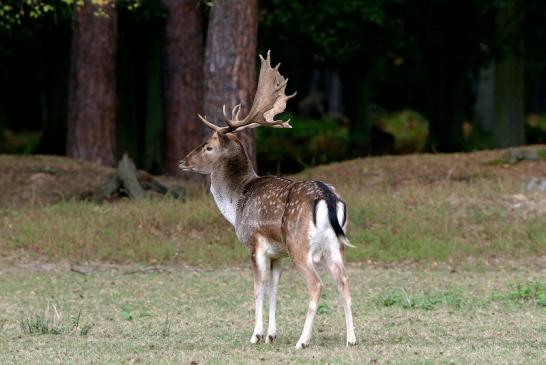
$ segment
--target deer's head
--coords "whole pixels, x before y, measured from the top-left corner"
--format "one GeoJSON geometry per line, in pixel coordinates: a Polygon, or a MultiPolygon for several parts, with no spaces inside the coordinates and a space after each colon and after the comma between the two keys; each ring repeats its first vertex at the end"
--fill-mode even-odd
{"type": "Polygon", "coordinates": [[[294,97],[296,93],[286,96],[285,91],[288,80],[283,77],[278,71],[280,64],[272,68],[270,62],[270,51],[265,58],[260,55],[261,65],[257,89],[252,106],[246,117],[239,119],[241,104],[236,105],[231,112],[231,117],[228,116],[225,105],[223,107],[224,122],[227,126],[221,127],[208,121],[205,117],[198,115],[201,121],[215,131],[207,141],[190,152],[180,163],[180,168],[185,171],[197,172],[203,174],[210,174],[217,163],[221,163],[231,156],[244,154],[244,148],[234,133],[249,128],[254,128],[263,125],[279,128],[291,128],[289,121],[275,120],[275,116],[285,110],[287,100],[294,97]]]}
{"type": "Polygon", "coordinates": [[[183,171],[196,172],[202,174],[210,174],[214,169],[216,164],[220,163],[221,164],[227,159],[234,156],[245,156],[244,152],[244,148],[241,143],[235,135],[231,133],[224,133],[214,132],[210,138],[190,152],[185,158],[181,160],[179,166],[183,171]]]}

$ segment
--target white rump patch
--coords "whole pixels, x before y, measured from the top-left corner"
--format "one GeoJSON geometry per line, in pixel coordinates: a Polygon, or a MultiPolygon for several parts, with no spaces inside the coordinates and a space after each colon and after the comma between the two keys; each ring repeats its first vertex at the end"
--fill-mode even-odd
{"type": "Polygon", "coordinates": [[[328,210],[326,202],[327,201],[321,200],[316,204],[315,210],[316,208],[316,222],[315,226],[318,231],[323,231],[329,229],[327,228],[331,228],[328,216],[328,210]]]}
{"type": "Polygon", "coordinates": [[[329,251],[335,251],[335,248],[339,249],[339,241],[337,238],[329,220],[327,204],[325,200],[320,200],[316,205],[316,222],[311,222],[309,230],[309,245],[310,243],[309,259],[314,263],[318,263],[323,255],[324,252],[329,251]]]}
{"type": "Polygon", "coordinates": [[[336,205],[336,209],[337,217],[339,223],[342,227],[345,233],[346,233],[345,209],[345,205],[343,202],[339,201],[338,201],[336,205]]]}

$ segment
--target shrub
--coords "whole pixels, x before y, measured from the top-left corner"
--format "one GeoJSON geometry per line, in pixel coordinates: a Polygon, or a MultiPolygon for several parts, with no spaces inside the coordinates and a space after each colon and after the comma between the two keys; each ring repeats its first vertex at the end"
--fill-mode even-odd
{"type": "MultiPolygon", "coordinates": [[[[347,155],[348,133],[347,128],[328,118],[319,119],[299,118],[292,118],[292,129],[262,128],[257,128],[257,146],[258,160],[260,164],[259,170],[268,173],[279,173],[279,171],[288,172],[294,172],[312,166],[341,160],[347,155]]],[[[282,119],[290,118],[286,116],[282,119]]]]}

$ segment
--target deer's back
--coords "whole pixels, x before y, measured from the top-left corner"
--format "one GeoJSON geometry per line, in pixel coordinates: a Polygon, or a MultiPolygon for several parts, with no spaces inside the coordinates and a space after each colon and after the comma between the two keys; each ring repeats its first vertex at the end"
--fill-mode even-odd
{"type": "MultiPolygon", "coordinates": [[[[321,199],[325,199],[324,193],[314,181],[294,181],[279,177],[267,176],[255,179],[247,185],[243,191],[243,197],[238,205],[236,232],[240,240],[247,245],[252,245],[257,235],[264,237],[269,241],[278,243],[280,249],[286,250],[285,244],[286,232],[290,231],[304,237],[313,221],[313,210],[316,202],[321,199]]],[[[332,188],[332,193],[337,195],[332,188]]]]}

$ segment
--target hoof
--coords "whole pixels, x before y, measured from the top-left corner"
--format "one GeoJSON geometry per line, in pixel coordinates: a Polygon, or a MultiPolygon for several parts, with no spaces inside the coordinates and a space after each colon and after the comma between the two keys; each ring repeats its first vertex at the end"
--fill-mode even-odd
{"type": "Polygon", "coordinates": [[[357,343],[356,339],[348,341],[347,340],[346,346],[349,347],[355,346],[357,343]]]}
{"type": "Polygon", "coordinates": [[[309,345],[302,342],[300,343],[299,341],[296,346],[296,349],[306,349],[304,348],[309,347],[307,346],[309,345]]]}
{"type": "Polygon", "coordinates": [[[272,334],[268,335],[266,339],[266,343],[271,343],[276,339],[276,335],[275,334],[272,334]]]}
{"type": "Polygon", "coordinates": [[[253,344],[255,344],[259,342],[263,339],[263,334],[253,334],[250,341],[253,344]]]}

